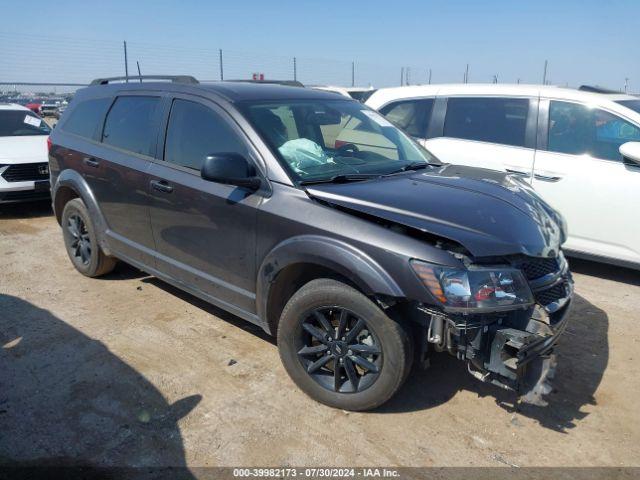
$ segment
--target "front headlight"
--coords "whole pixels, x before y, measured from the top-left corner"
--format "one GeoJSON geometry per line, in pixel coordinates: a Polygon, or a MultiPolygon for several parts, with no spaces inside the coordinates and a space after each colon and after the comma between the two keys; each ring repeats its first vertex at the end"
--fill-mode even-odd
{"type": "Polygon", "coordinates": [[[516,306],[525,307],[534,303],[531,291],[521,271],[513,268],[495,268],[473,267],[469,269],[459,269],[434,265],[412,259],[411,264],[418,277],[432,294],[438,300],[449,310],[453,311],[460,310],[492,311],[512,308],[516,306]]]}

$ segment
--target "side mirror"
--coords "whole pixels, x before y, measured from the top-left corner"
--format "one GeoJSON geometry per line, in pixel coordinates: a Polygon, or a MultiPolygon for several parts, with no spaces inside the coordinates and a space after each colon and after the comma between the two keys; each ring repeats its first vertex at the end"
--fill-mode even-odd
{"type": "Polygon", "coordinates": [[[255,168],[242,155],[235,153],[218,153],[206,155],[201,171],[201,177],[206,180],[214,182],[238,186],[254,191],[260,188],[261,180],[256,174],[255,168]]]}
{"type": "Polygon", "coordinates": [[[640,166],[640,142],[626,142],[619,147],[619,151],[622,156],[625,163],[634,166],[640,166]]]}

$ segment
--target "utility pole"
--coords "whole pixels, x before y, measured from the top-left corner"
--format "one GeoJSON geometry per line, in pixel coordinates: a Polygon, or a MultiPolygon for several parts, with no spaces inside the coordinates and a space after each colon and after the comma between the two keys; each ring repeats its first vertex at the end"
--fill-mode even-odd
{"type": "Polygon", "coordinates": [[[354,87],[355,85],[355,63],[356,62],[352,61],[351,70],[351,86],[354,87]]]}
{"type": "Polygon", "coordinates": [[[498,82],[498,76],[496,73],[493,77],[493,82],[491,83],[497,84],[498,82]]]}
{"type": "Polygon", "coordinates": [[[127,84],[128,82],[128,68],[127,49],[127,45],[126,41],[123,42],[124,48],[124,52],[125,72],[125,77],[127,84]]]}
{"type": "Polygon", "coordinates": [[[404,67],[401,67],[401,84],[399,85],[403,86],[404,84],[404,67]]]}
{"type": "Polygon", "coordinates": [[[293,77],[294,81],[297,81],[297,64],[296,57],[293,57],[293,77]]]}
{"type": "Polygon", "coordinates": [[[546,59],[544,64],[543,81],[543,85],[546,85],[547,83],[547,74],[548,62],[546,59]]]}
{"type": "Polygon", "coordinates": [[[219,58],[220,76],[220,80],[222,81],[224,80],[223,67],[223,54],[222,49],[219,49],[219,58]]]}
{"type": "Polygon", "coordinates": [[[432,76],[432,71],[430,67],[428,74],[428,83],[430,86],[431,82],[432,76]]]}
{"type": "Polygon", "coordinates": [[[520,84],[520,78],[517,79],[517,84],[520,84]]]}
{"type": "Polygon", "coordinates": [[[626,93],[628,93],[628,82],[629,78],[625,78],[625,82],[624,91],[626,93]]]}
{"type": "Polygon", "coordinates": [[[467,62],[466,67],[466,69],[464,78],[464,82],[465,84],[469,82],[469,65],[467,62]]]}
{"type": "Polygon", "coordinates": [[[405,83],[406,85],[410,85],[410,67],[406,67],[405,72],[405,76],[406,78],[405,83]]]}
{"type": "Polygon", "coordinates": [[[138,73],[140,83],[142,83],[141,73],[139,61],[136,61],[138,73]]]}

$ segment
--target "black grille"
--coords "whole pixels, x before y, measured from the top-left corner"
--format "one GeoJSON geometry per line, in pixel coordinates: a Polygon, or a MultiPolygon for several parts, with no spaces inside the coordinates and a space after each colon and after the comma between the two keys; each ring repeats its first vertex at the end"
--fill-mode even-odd
{"type": "Polygon", "coordinates": [[[30,163],[28,164],[24,164],[10,165],[1,176],[8,182],[15,182],[28,181],[45,180],[49,179],[48,163],[30,163]]]}
{"type": "Polygon", "coordinates": [[[537,302],[544,306],[548,305],[567,296],[567,291],[566,286],[564,282],[563,282],[548,289],[541,291],[535,293],[535,297],[537,302]]]}
{"type": "Polygon", "coordinates": [[[528,259],[519,266],[528,280],[533,280],[555,272],[559,269],[559,266],[557,258],[538,258],[534,259],[528,259]]]}
{"type": "Polygon", "coordinates": [[[27,190],[23,191],[16,191],[0,193],[0,201],[5,202],[12,202],[23,201],[36,200],[47,199],[50,195],[50,191],[43,191],[43,192],[32,190],[27,190]]]}

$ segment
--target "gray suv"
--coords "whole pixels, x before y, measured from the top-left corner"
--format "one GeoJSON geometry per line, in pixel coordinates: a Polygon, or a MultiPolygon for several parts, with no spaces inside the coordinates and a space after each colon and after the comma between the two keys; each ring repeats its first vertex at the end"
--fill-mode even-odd
{"type": "Polygon", "coordinates": [[[528,395],[546,392],[545,380],[553,364],[552,348],[564,328],[573,289],[571,276],[560,248],[567,234],[562,218],[520,180],[498,172],[442,163],[374,111],[356,101],[301,87],[227,82],[205,85],[188,76],[142,78],[130,83],[117,79],[99,79],[77,93],[51,137],[49,151],[53,204],[70,260],[80,273],[92,277],[108,274],[119,259],[262,327],[276,337],[282,361],[293,381],[312,398],[331,406],[349,410],[373,409],[390,399],[406,379],[414,360],[425,365],[431,352],[448,352],[467,365],[472,376],[528,395]],[[368,144],[343,143],[339,139],[344,128],[367,132],[368,144]]]}

